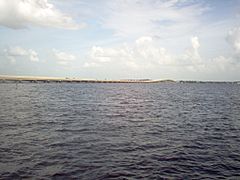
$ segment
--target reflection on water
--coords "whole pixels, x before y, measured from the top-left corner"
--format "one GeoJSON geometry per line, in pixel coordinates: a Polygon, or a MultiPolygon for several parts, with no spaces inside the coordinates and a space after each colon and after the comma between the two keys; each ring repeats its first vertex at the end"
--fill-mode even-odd
{"type": "Polygon", "coordinates": [[[19,179],[23,178],[56,179],[74,178],[85,179],[142,179],[175,178],[180,179],[207,178],[228,178],[239,179],[240,165],[240,86],[235,84],[134,84],[73,84],[69,83],[53,84],[19,84],[17,88],[15,84],[2,84],[0,86],[0,178],[5,179],[19,179]]]}

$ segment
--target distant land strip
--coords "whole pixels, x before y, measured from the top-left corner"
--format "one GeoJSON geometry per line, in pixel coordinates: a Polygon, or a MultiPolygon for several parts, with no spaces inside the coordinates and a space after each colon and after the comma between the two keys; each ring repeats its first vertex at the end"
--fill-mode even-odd
{"type": "Polygon", "coordinates": [[[67,82],[86,83],[150,83],[169,82],[176,82],[173,80],[160,80],[142,79],[131,79],[113,80],[104,80],[86,79],[72,78],[64,77],[66,78],[56,77],[47,77],[29,76],[14,76],[0,75],[0,81],[3,82],[29,82],[36,83],[40,82],[45,83],[57,82],[55,83],[67,82]]]}
{"type": "Polygon", "coordinates": [[[177,81],[168,79],[162,80],[142,79],[131,79],[111,80],[102,80],[90,79],[86,79],[62,77],[52,77],[32,76],[14,76],[4,75],[0,75],[0,83],[21,83],[25,82],[34,83],[60,83],[64,82],[69,83],[114,83],[164,83],[162,82],[169,83],[229,83],[240,84],[240,81],[199,81],[183,80],[177,81]]]}

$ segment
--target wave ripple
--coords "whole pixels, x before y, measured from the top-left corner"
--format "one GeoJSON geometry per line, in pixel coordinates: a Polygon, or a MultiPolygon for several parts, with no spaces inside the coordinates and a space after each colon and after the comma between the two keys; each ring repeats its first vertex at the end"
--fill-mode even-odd
{"type": "Polygon", "coordinates": [[[1,83],[0,89],[0,179],[239,179],[240,165],[240,86],[235,84],[129,84],[73,84],[69,83],[53,84],[20,84],[16,90],[15,84],[7,84],[1,83]]]}

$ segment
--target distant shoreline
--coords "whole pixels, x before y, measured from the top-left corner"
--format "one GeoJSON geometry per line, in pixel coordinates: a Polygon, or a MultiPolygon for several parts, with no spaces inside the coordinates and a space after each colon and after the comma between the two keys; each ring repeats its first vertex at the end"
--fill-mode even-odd
{"type": "Polygon", "coordinates": [[[70,83],[229,83],[240,84],[240,81],[200,81],[182,80],[178,81],[166,79],[164,80],[141,79],[131,79],[111,80],[104,80],[88,79],[72,78],[64,77],[66,78],[60,77],[53,77],[33,76],[16,76],[0,75],[0,82],[2,83],[6,82],[19,83],[25,82],[32,83],[54,83],[52,82],[59,83],[65,82],[70,83]]]}
{"type": "Polygon", "coordinates": [[[85,83],[150,83],[169,82],[176,82],[173,80],[160,80],[142,79],[131,79],[113,80],[103,80],[87,79],[71,78],[65,77],[67,78],[57,77],[47,77],[29,76],[12,76],[0,75],[0,81],[3,82],[26,82],[39,83],[37,82],[48,83],[54,82],[58,83],[65,82],[85,83]]]}

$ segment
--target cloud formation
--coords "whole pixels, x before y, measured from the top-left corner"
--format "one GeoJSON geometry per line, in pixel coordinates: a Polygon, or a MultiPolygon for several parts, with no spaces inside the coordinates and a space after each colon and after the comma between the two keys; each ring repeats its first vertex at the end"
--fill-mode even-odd
{"type": "Polygon", "coordinates": [[[76,58],[76,56],[72,54],[61,51],[54,49],[53,48],[53,52],[54,56],[58,62],[58,64],[65,65],[69,64],[70,62],[75,60],[76,58]]]}
{"type": "MultiPolygon", "coordinates": [[[[23,73],[30,71],[32,66],[41,66],[41,73],[64,74],[97,78],[145,77],[154,78],[160,78],[219,79],[239,79],[240,66],[240,39],[239,16],[236,18],[236,8],[239,3],[231,1],[217,3],[205,0],[201,1],[197,0],[119,0],[115,1],[111,0],[80,0],[0,0],[0,21],[1,35],[0,48],[4,49],[8,45],[13,46],[6,49],[1,61],[2,66],[6,66],[3,71],[11,73],[13,68],[22,69],[23,73]],[[62,31],[46,28],[29,28],[28,31],[22,30],[15,31],[8,28],[16,29],[41,26],[71,29],[77,29],[82,26],[75,22],[87,22],[90,26],[89,30],[77,31],[62,31]],[[38,60],[38,54],[34,51],[24,47],[33,47],[40,50],[43,56],[40,63],[31,63],[38,60]],[[8,63],[10,58],[12,62],[17,61],[13,66],[8,63]],[[61,49],[57,50],[51,49],[60,45],[61,49]],[[17,48],[12,45],[18,45],[23,46],[17,48]],[[71,54],[74,50],[75,55],[71,54]],[[64,66],[55,66],[61,64],[64,66]]],[[[37,75],[37,71],[32,73],[37,75]]]]}
{"type": "Polygon", "coordinates": [[[121,46],[114,48],[105,48],[97,46],[92,47],[90,52],[84,65],[84,67],[91,68],[107,68],[118,69],[118,71],[120,67],[124,67],[121,69],[128,69],[131,71],[139,71],[137,72],[151,71],[151,70],[155,71],[164,67],[166,68],[170,68],[175,71],[181,71],[197,73],[213,73],[217,74],[221,72],[225,72],[234,70],[239,69],[240,65],[233,57],[227,57],[220,55],[211,59],[203,59],[199,53],[200,43],[198,37],[194,37],[190,38],[191,45],[181,54],[177,55],[170,53],[167,49],[163,47],[159,47],[156,41],[152,37],[146,36],[137,39],[134,44],[125,44],[121,46]]]}
{"type": "Polygon", "coordinates": [[[191,38],[191,47],[186,50],[184,54],[180,57],[180,61],[184,62],[185,65],[193,65],[200,64],[202,63],[202,59],[199,53],[200,44],[197,36],[191,38]]]}
{"type": "Polygon", "coordinates": [[[106,5],[107,9],[102,21],[102,27],[113,29],[117,36],[135,36],[139,37],[145,35],[156,36],[162,38],[177,36],[185,34],[197,28],[200,24],[200,15],[208,9],[200,4],[194,3],[194,5],[191,1],[173,0],[164,1],[158,0],[154,1],[138,0],[120,0],[118,1],[107,1],[106,5]]]}
{"type": "Polygon", "coordinates": [[[69,29],[75,30],[84,27],[84,24],[76,24],[70,16],[63,13],[61,11],[54,7],[55,6],[47,1],[49,0],[0,0],[0,25],[15,29],[25,28],[29,26],[29,25],[33,25],[51,27],[69,29]]]}
{"type": "Polygon", "coordinates": [[[137,39],[133,45],[127,44],[123,44],[125,45],[115,48],[104,48],[96,46],[92,47],[88,57],[89,61],[85,63],[85,67],[96,66],[102,66],[110,63],[112,64],[119,64],[133,68],[138,69],[142,69],[159,66],[166,65],[164,66],[189,65],[199,63],[201,58],[198,52],[198,49],[200,45],[196,36],[191,39],[192,45],[182,56],[178,57],[173,55],[169,52],[163,47],[159,47],[152,37],[148,36],[144,36],[137,39]]]}
{"type": "Polygon", "coordinates": [[[10,47],[6,49],[4,49],[4,52],[6,56],[9,60],[11,60],[12,63],[14,63],[18,57],[23,57],[29,59],[30,61],[37,62],[39,61],[38,53],[35,51],[31,49],[25,49],[21,47],[10,47]]]}
{"type": "Polygon", "coordinates": [[[240,27],[236,27],[234,28],[229,31],[227,39],[228,41],[234,49],[237,54],[240,55],[240,27]]]}

